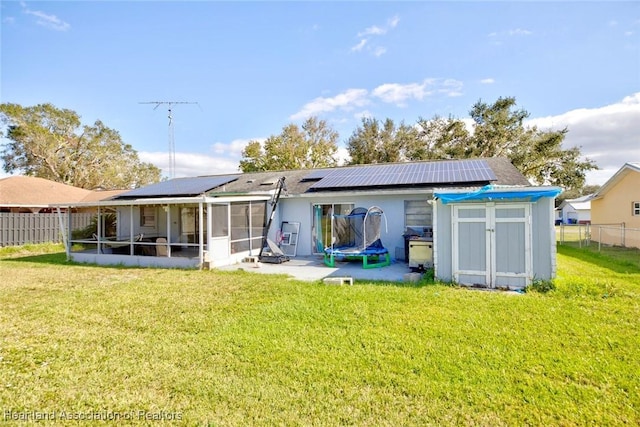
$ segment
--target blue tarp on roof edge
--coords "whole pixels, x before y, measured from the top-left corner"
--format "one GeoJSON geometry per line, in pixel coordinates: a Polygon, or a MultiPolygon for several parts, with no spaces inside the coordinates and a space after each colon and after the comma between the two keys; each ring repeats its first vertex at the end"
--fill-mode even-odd
{"type": "Polygon", "coordinates": [[[497,190],[491,185],[487,185],[474,192],[463,193],[457,192],[435,192],[434,197],[439,199],[445,204],[456,202],[471,201],[496,201],[517,199],[534,202],[543,197],[549,197],[554,198],[558,196],[562,190],[554,187],[546,189],[528,189],[524,188],[520,190],[516,189],[504,191],[497,190]]]}

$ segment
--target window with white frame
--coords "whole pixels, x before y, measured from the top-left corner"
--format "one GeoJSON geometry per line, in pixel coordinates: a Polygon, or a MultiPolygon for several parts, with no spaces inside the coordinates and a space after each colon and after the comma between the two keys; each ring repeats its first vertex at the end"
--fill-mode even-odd
{"type": "Polygon", "coordinates": [[[145,227],[155,227],[156,223],[156,211],[155,207],[151,206],[142,206],[140,209],[140,226],[145,227]]]}
{"type": "Polygon", "coordinates": [[[640,202],[636,201],[635,201],[633,202],[632,203],[632,215],[635,216],[640,216],[640,202]]]}
{"type": "Polygon", "coordinates": [[[404,204],[405,228],[416,228],[414,229],[432,228],[433,224],[432,211],[432,207],[427,199],[422,199],[420,200],[405,200],[404,204]]]}

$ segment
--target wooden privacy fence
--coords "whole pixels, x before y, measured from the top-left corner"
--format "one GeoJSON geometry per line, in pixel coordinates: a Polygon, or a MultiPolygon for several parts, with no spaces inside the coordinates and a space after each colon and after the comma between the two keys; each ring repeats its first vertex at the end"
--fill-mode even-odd
{"type": "MultiPolygon", "coordinates": [[[[58,243],[62,241],[62,234],[60,228],[60,220],[57,213],[0,213],[0,247],[20,245],[31,243],[44,243],[51,242],[58,243]]],[[[72,216],[72,230],[83,228],[89,225],[95,214],[91,213],[74,213],[72,216]]],[[[62,213],[62,221],[65,233],[68,229],[68,214],[62,213]]]]}

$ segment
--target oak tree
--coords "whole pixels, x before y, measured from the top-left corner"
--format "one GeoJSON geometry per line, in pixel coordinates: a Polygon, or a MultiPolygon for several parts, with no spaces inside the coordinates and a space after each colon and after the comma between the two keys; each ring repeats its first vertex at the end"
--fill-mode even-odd
{"type": "Polygon", "coordinates": [[[240,163],[240,169],[244,172],[296,169],[304,169],[326,167],[331,167],[337,164],[336,160],[338,133],[329,126],[326,121],[311,117],[305,121],[301,127],[295,124],[290,124],[284,127],[279,135],[273,135],[267,138],[263,145],[257,140],[250,141],[242,152],[242,159],[240,163]]]}
{"type": "Polygon", "coordinates": [[[516,100],[512,97],[501,98],[491,105],[479,100],[470,111],[472,122],[470,131],[462,120],[450,117],[446,119],[436,117],[432,120],[419,119],[420,139],[425,143],[423,149],[415,156],[424,159],[477,158],[488,157],[506,157],[533,185],[556,185],[569,189],[583,188],[586,172],[597,168],[596,164],[588,158],[583,158],[579,147],[564,148],[563,143],[569,129],[549,130],[542,130],[534,126],[525,126],[524,121],[530,114],[523,109],[516,109],[516,100]]]}
{"type": "Polygon", "coordinates": [[[132,146],[123,142],[118,132],[108,127],[98,119],[92,126],[81,124],[80,116],[74,111],[67,109],[60,109],[48,103],[27,107],[11,103],[2,103],[0,107],[0,121],[5,129],[3,135],[9,142],[5,144],[1,155],[4,171],[8,173],[17,172],[87,189],[121,189],[134,188],[159,181],[161,177],[161,170],[152,164],[141,162],[132,146]]]}
{"type": "Polygon", "coordinates": [[[403,123],[396,127],[395,123],[388,117],[383,123],[373,118],[366,117],[361,120],[361,125],[353,132],[347,143],[347,148],[350,158],[350,164],[364,164],[398,162],[402,161],[413,160],[412,156],[419,150],[420,142],[416,128],[408,126],[403,123]]]}

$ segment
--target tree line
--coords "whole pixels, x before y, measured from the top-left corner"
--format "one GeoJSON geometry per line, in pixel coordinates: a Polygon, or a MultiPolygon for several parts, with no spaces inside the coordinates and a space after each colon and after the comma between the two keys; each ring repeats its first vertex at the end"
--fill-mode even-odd
{"type": "MultiPolygon", "coordinates": [[[[597,165],[590,159],[583,159],[579,147],[563,148],[562,144],[568,132],[567,128],[556,130],[541,130],[534,126],[525,126],[524,121],[530,115],[525,109],[516,109],[516,99],[512,97],[500,98],[492,104],[478,100],[469,112],[471,120],[470,125],[460,118],[435,116],[430,119],[420,118],[414,125],[408,125],[403,122],[397,124],[391,119],[363,118],[346,142],[350,165],[413,161],[498,157],[506,157],[534,185],[555,185],[578,191],[584,187],[586,172],[597,169],[597,165]]],[[[335,166],[338,136],[324,120],[312,117],[305,121],[301,128],[293,124],[285,126],[280,134],[271,136],[262,144],[258,141],[250,141],[243,151],[240,168],[243,172],[335,166]]]]}
{"type": "MultiPolygon", "coordinates": [[[[497,157],[506,157],[535,185],[556,185],[579,192],[585,186],[585,173],[598,167],[592,160],[583,158],[579,147],[563,148],[562,144],[569,129],[545,130],[523,125],[529,114],[526,110],[516,108],[516,100],[512,97],[501,98],[491,104],[478,100],[470,111],[470,125],[460,118],[435,116],[430,119],[419,118],[415,124],[396,123],[391,119],[363,118],[346,142],[349,165],[413,161],[497,157]]],[[[81,124],[79,115],[73,111],[44,104],[28,107],[7,103],[0,105],[0,120],[6,129],[3,136],[9,140],[1,154],[5,172],[11,173],[16,171],[88,189],[135,188],[161,180],[161,170],[150,163],[141,162],[132,146],[123,142],[118,132],[97,121],[91,126],[81,124]]],[[[270,136],[263,142],[252,140],[243,149],[239,169],[244,172],[331,167],[338,165],[337,158],[339,135],[326,121],[311,116],[301,126],[290,124],[284,126],[279,134],[270,136]]]]}

